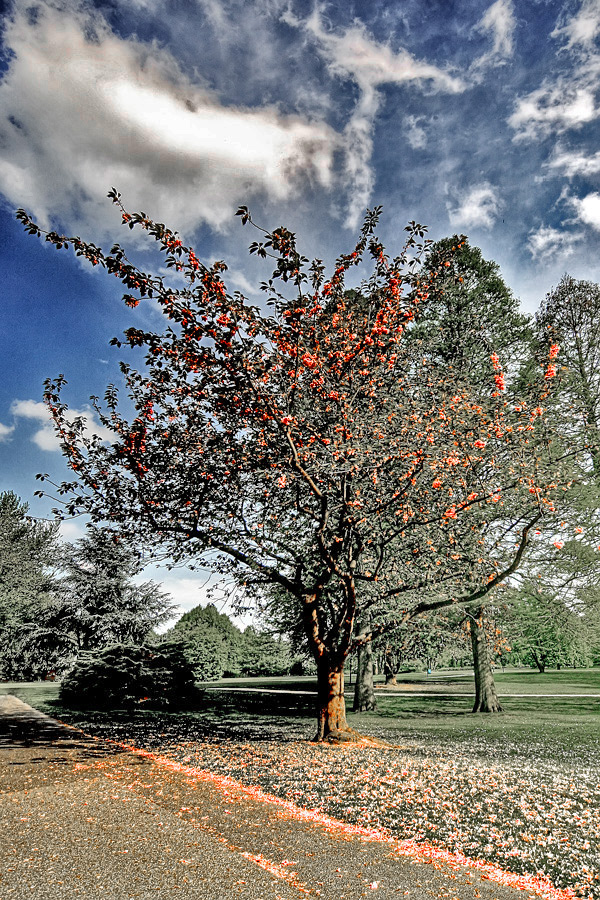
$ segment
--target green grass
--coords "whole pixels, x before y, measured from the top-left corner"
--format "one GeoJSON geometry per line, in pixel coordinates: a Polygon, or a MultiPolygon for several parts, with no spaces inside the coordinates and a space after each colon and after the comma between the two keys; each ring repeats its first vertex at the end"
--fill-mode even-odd
{"type": "Polygon", "coordinates": [[[0,682],[0,694],[10,694],[17,697],[31,706],[41,711],[51,714],[53,707],[46,705],[58,699],[59,686],[59,682],[41,681],[39,682],[0,682]]]}

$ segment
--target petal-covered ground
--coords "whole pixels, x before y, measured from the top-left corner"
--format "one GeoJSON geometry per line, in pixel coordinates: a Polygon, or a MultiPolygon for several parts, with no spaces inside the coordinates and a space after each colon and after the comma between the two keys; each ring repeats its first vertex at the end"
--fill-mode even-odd
{"type": "MultiPolygon", "coordinates": [[[[258,719],[235,724],[236,739],[232,739],[232,723],[206,716],[148,714],[122,717],[64,713],[64,717],[88,732],[158,752],[179,762],[237,779],[308,809],[319,810],[344,821],[381,829],[398,838],[422,841],[520,874],[545,875],[556,887],[573,889],[577,896],[600,898],[600,744],[588,749],[585,756],[549,742],[542,736],[494,739],[482,734],[448,734],[441,743],[428,733],[409,728],[402,737],[402,745],[384,748],[349,745],[333,747],[307,743],[311,731],[306,720],[258,719]]],[[[398,732],[376,729],[379,736],[398,742],[398,732]]]]}

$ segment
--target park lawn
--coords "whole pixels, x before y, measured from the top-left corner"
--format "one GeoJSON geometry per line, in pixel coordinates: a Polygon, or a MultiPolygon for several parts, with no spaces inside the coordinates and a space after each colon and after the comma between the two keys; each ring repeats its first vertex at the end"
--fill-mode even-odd
{"type": "MultiPolygon", "coordinates": [[[[11,692],[35,706],[93,734],[157,752],[185,764],[232,777],[310,809],[317,809],[342,820],[382,829],[400,839],[410,839],[498,865],[506,871],[532,875],[544,873],[556,887],[572,888],[578,896],[600,898],[600,833],[597,825],[600,811],[600,699],[563,696],[597,687],[598,670],[538,674],[505,673],[509,684],[522,684],[528,678],[544,680],[559,697],[505,698],[503,713],[496,715],[470,714],[471,697],[448,694],[401,695],[378,694],[378,710],[349,716],[350,723],[361,732],[385,738],[392,746],[386,749],[353,745],[335,748],[307,742],[314,731],[314,702],[311,696],[267,693],[205,692],[200,711],[187,713],[165,713],[149,711],[74,712],[57,705],[58,684],[0,685],[0,692],[11,692]]],[[[306,689],[306,680],[291,679],[274,682],[285,689],[306,689]]],[[[248,686],[274,687],[273,679],[244,680],[248,686]]]]}
{"type": "Polygon", "coordinates": [[[46,705],[57,700],[60,686],[58,681],[53,682],[49,681],[36,681],[34,682],[0,682],[0,695],[5,694],[10,694],[17,697],[31,706],[50,715],[53,715],[53,708],[46,705]]]}

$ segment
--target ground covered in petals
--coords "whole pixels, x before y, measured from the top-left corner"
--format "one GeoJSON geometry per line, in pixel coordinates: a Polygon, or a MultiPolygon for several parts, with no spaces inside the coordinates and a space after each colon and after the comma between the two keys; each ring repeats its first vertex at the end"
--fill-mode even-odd
{"type": "Polygon", "coordinates": [[[219,706],[214,698],[203,712],[183,715],[147,712],[98,714],[59,711],[62,718],[90,733],[158,752],[180,762],[234,778],[307,808],[318,810],[345,821],[381,829],[402,840],[413,839],[497,865],[509,872],[546,875],[557,888],[571,888],[578,897],[600,897],[600,731],[583,728],[579,734],[573,720],[552,715],[523,724],[524,716],[497,718],[455,717],[450,726],[445,720],[414,717],[401,722],[383,714],[353,718],[353,725],[392,742],[391,749],[349,745],[333,747],[309,743],[315,724],[305,716],[281,717],[255,711],[240,713],[238,696],[235,710],[230,699],[219,706]]]}

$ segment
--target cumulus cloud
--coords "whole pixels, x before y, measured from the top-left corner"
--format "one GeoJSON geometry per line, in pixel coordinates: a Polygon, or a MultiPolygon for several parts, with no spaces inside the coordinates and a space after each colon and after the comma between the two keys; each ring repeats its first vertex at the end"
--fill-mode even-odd
{"type": "Polygon", "coordinates": [[[475,31],[491,34],[493,43],[491,48],[474,62],[473,69],[482,69],[492,65],[504,64],[513,54],[513,36],[516,25],[512,0],[497,0],[490,7],[475,26],[475,31]]]}
{"type": "MultiPolygon", "coordinates": [[[[33,435],[31,439],[40,449],[50,452],[55,451],[60,451],[60,442],[56,435],[50,414],[45,404],[39,401],[29,400],[15,400],[12,404],[10,410],[16,419],[24,419],[37,422],[40,426],[33,435]]],[[[97,421],[94,410],[87,406],[83,410],[69,409],[69,419],[81,417],[86,420],[85,434],[88,436],[97,435],[103,440],[109,440],[113,437],[112,433],[97,421]]]]}
{"type": "Polygon", "coordinates": [[[498,214],[501,205],[497,194],[488,182],[471,187],[462,197],[459,197],[455,205],[447,204],[449,219],[453,227],[491,227],[498,214]]]}
{"type": "Polygon", "coordinates": [[[548,226],[542,225],[539,229],[530,231],[527,242],[527,248],[534,259],[545,261],[557,257],[567,257],[572,254],[576,243],[581,240],[582,235],[577,233],[570,233],[548,226]]]}
{"type": "Polygon", "coordinates": [[[600,193],[596,192],[592,192],[583,198],[573,198],[571,202],[576,211],[578,217],[580,221],[600,231],[600,193]]]}
{"type": "Polygon", "coordinates": [[[15,15],[7,22],[3,40],[10,52],[9,66],[0,85],[0,189],[12,204],[27,207],[45,225],[53,213],[72,224],[92,220],[109,228],[111,210],[105,200],[107,189],[116,184],[132,207],[144,209],[186,231],[205,220],[217,226],[228,220],[235,205],[257,191],[276,199],[288,197],[307,180],[327,188],[332,183],[334,155],[340,138],[325,122],[279,113],[275,107],[245,108],[222,105],[218,97],[184,73],[168,50],[133,39],[126,40],[111,32],[103,18],[69,0],[60,8],[41,1],[37,16],[28,15],[25,0],[17,0],[15,15]]]}
{"type": "Polygon", "coordinates": [[[566,39],[566,45],[568,49],[578,47],[587,49],[591,48],[595,39],[600,31],[600,0],[583,0],[577,13],[566,20],[565,24],[556,28],[552,33],[552,37],[566,39]]]}

